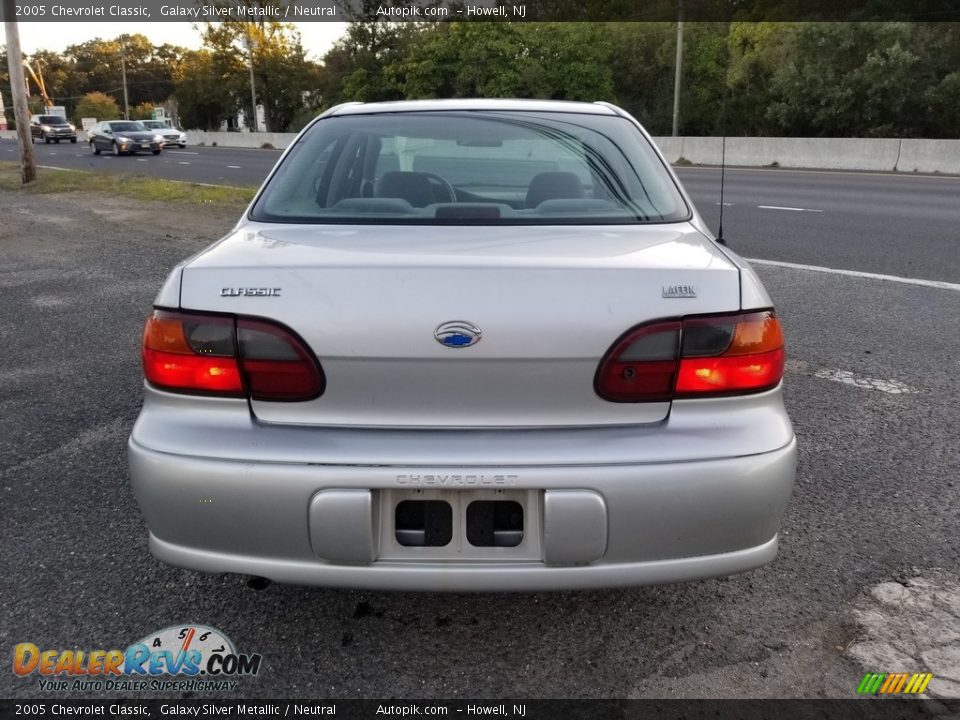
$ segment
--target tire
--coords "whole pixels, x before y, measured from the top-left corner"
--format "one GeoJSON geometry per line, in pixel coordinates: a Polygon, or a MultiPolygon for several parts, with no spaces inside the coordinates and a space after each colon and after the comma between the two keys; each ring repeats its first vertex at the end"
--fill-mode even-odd
{"type": "Polygon", "coordinates": [[[60,140],[59,138],[58,138],[53,141],[57,144],[59,144],[60,140]]]}
{"type": "Polygon", "coordinates": [[[153,155],[158,155],[161,153],[161,149],[155,149],[151,151],[153,155]]]}
{"type": "Polygon", "coordinates": [[[44,142],[46,144],[50,144],[50,139],[43,133],[41,133],[41,138],[44,142]]]}
{"type": "Polygon", "coordinates": [[[114,141],[112,145],[112,151],[114,156],[119,156],[121,153],[118,144],[114,141]]]}
{"type": "Polygon", "coordinates": [[[77,142],[77,138],[71,138],[70,142],[72,143],[70,144],[76,144],[77,142]]]}
{"type": "Polygon", "coordinates": [[[95,155],[100,155],[101,151],[100,149],[96,147],[95,143],[92,140],[89,144],[91,152],[95,155]]]}

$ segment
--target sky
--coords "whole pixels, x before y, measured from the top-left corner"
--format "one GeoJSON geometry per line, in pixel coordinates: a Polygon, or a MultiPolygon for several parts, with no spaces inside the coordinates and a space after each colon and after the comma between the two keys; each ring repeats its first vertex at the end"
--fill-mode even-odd
{"type": "MultiPolygon", "coordinates": [[[[195,49],[201,46],[201,29],[195,29],[191,22],[145,22],[141,23],[65,22],[19,22],[22,51],[28,54],[42,49],[58,52],[70,45],[96,38],[111,39],[123,33],[140,33],[156,44],[170,43],[195,49]]],[[[319,59],[345,31],[347,23],[321,22],[291,23],[299,29],[308,56],[315,60],[319,59]]]]}

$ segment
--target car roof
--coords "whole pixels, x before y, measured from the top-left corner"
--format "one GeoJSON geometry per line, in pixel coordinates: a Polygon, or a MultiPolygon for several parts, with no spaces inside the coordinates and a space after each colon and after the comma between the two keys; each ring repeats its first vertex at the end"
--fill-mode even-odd
{"type": "Polygon", "coordinates": [[[603,115],[617,115],[616,111],[607,104],[567,101],[513,99],[447,99],[445,100],[419,100],[366,103],[347,103],[333,108],[329,114],[335,116],[346,115],[415,112],[473,110],[560,112],[603,115]]]}

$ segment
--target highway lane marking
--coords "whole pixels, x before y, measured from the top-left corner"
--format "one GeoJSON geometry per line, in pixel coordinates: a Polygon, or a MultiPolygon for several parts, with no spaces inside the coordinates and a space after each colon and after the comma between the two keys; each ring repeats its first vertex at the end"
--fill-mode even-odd
{"type": "Polygon", "coordinates": [[[241,166],[232,165],[228,165],[225,167],[232,169],[241,169],[241,166]]]}
{"type": "Polygon", "coordinates": [[[787,211],[808,212],[821,213],[825,211],[818,209],[812,209],[793,207],[780,206],[776,206],[758,205],[757,208],[761,209],[782,210],[787,211]]]}
{"type": "Polygon", "coordinates": [[[190,162],[186,161],[178,161],[178,164],[183,165],[190,165],[190,162]]]}
{"type": "Polygon", "coordinates": [[[889,394],[919,394],[919,390],[894,379],[882,379],[863,376],[848,370],[823,368],[812,370],[806,361],[798,360],[788,360],[786,366],[788,371],[817,378],[849,385],[862,389],[879,391],[889,394]]]}
{"type": "Polygon", "coordinates": [[[960,284],[942,281],[913,278],[851,270],[826,267],[755,258],[746,258],[749,263],[758,265],[778,267],[854,277],[884,281],[960,292],[960,284]]]}
{"type": "Polygon", "coordinates": [[[147,159],[143,158],[137,158],[135,159],[139,162],[147,162],[147,159]]]}
{"type": "Polygon", "coordinates": [[[199,153],[198,152],[194,152],[181,150],[169,150],[165,152],[167,152],[170,154],[182,154],[195,155],[199,155],[199,153]]]}

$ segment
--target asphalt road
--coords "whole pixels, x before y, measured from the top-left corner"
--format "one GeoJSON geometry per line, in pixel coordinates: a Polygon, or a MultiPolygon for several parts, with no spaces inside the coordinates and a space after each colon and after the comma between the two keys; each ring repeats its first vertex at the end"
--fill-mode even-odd
{"type": "MultiPolygon", "coordinates": [[[[244,697],[852,697],[863,671],[847,651],[859,636],[854,612],[875,584],[960,565],[960,465],[957,339],[960,334],[960,291],[758,264],[787,330],[790,360],[784,392],[799,437],[800,465],[794,497],[784,523],[780,557],[769,567],[737,577],[661,587],[577,593],[458,595],[355,592],[273,585],[258,591],[236,576],[199,574],[159,564],[147,552],[145,527],[126,478],[125,441],[140,406],[139,334],[154,294],[171,266],[216,238],[235,218],[212,210],[178,212],[125,200],[0,194],[0,338],[0,508],[0,648],[8,656],[14,643],[33,642],[44,648],[120,648],[159,628],[196,621],[222,629],[244,651],[264,654],[264,670],[237,693],[244,697]]],[[[943,199],[955,180],[739,171],[731,174],[756,190],[728,190],[731,244],[746,255],[823,265],[845,258],[857,268],[956,282],[957,203],[924,201],[932,185],[943,199]],[[885,204],[902,208],[874,227],[874,247],[839,220],[831,241],[817,221],[859,214],[846,183],[877,183],[879,198],[861,196],[859,203],[879,213],[885,204]],[[763,217],[791,241],[764,245],[755,219],[763,217]],[[886,265],[870,265],[873,247],[897,248],[886,265]],[[905,208],[923,200],[929,209],[927,222],[905,208]],[[825,210],[821,213],[756,208],[769,204],[825,210]],[[909,243],[892,218],[912,218],[909,243]]],[[[0,697],[52,696],[39,689],[36,677],[22,679],[0,671],[0,697]]],[[[695,195],[710,196],[715,170],[681,171],[695,195]]],[[[260,151],[199,150],[197,157],[254,156],[260,151]]],[[[932,624],[920,633],[943,635],[932,624]]]]}
{"type": "MultiPolygon", "coordinates": [[[[763,169],[727,169],[724,186],[724,234],[730,247],[746,257],[947,281],[960,281],[960,254],[957,250],[960,222],[960,177],[873,173],[763,169]]],[[[113,172],[139,172],[169,179],[228,185],[260,185],[281,153],[273,150],[211,147],[192,147],[167,150],[157,157],[147,154],[120,157],[91,155],[83,144],[34,145],[38,164],[73,169],[92,169],[113,172]]],[[[702,215],[716,233],[719,224],[720,169],[682,166],[677,172],[702,215]]],[[[0,158],[15,157],[16,144],[10,140],[0,141],[0,158]]]]}

